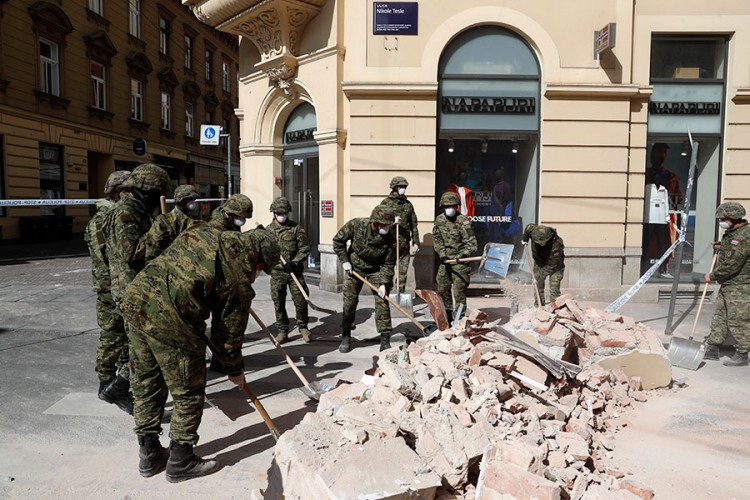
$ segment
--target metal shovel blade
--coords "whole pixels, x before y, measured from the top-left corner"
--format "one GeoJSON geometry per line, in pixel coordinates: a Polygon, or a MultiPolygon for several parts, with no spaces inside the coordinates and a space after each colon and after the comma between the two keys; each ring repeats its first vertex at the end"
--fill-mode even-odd
{"type": "Polygon", "coordinates": [[[502,278],[506,277],[511,260],[514,245],[506,244],[487,243],[485,250],[485,259],[483,263],[484,269],[502,278]]]}
{"type": "MultiPolygon", "coordinates": [[[[411,294],[405,293],[392,293],[388,295],[392,301],[396,303],[409,314],[413,316],[413,300],[411,294]]],[[[397,317],[406,317],[397,308],[393,308],[391,312],[392,316],[397,317]]]]}
{"type": "Polygon", "coordinates": [[[667,356],[673,366],[689,369],[695,371],[704,360],[705,352],[705,345],[701,342],[675,337],[671,339],[667,354],[667,356]]]}
{"type": "Polygon", "coordinates": [[[320,396],[326,392],[331,391],[333,387],[323,382],[313,381],[299,389],[308,397],[317,401],[320,401],[320,396]]]}

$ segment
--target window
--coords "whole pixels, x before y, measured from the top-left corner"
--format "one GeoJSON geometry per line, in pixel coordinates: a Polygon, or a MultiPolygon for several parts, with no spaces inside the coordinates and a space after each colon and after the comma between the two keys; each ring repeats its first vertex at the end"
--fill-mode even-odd
{"type": "Polygon", "coordinates": [[[131,79],[131,119],[139,121],[143,121],[143,83],[140,81],[135,79],[131,79]]]}
{"type": "Polygon", "coordinates": [[[205,123],[208,124],[214,124],[214,112],[211,110],[207,109],[205,113],[205,123]]]}
{"type": "Polygon", "coordinates": [[[103,17],[104,13],[103,7],[104,1],[104,0],[89,0],[88,2],[89,10],[90,10],[103,17]]]}
{"type": "MultiPolygon", "coordinates": [[[[3,139],[4,139],[2,135],[0,135],[0,199],[5,198],[4,173],[4,166],[3,139]]],[[[6,216],[5,207],[0,207],[0,216],[6,216]]]]}
{"type": "Polygon", "coordinates": [[[194,137],[194,105],[191,103],[185,103],[185,135],[189,137],[194,137]]]}
{"type": "Polygon", "coordinates": [[[129,0],[129,33],[137,38],[141,38],[141,4],[140,0],[129,0]]]}
{"type": "Polygon", "coordinates": [[[91,91],[92,89],[90,104],[94,107],[102,110],[106,109],[106,69],[102,64],[92,61],[91,64],[91,91]]]}
{"type": "Polygon", "coordinates": [[[159,49],[161,54],[168,55],[168,49],[170,30],[170,24],[168,20],[161,16],[159,19],[160,32],[159,39],[159,49]]]}
{"type": "Polygon", "coordinates": [[[708,37],[698,38],[694,37],[664,36],[656,36],[652,38],[651,71],[651,79],[687,79],[691,80],[724,79],[726,56],[726,40],[708,37]]]}
{"type": "Polygon", "coordinates": [[[192,52],[193,40],[191,36],[185,35],[184,64],[185,69],[192,69],[192,52]]]}
{"type": "Polygon", "coordinates": [[[59,67],[59,45],[43,38],[40,38],[40,60],[41,90],[43,92],[57,96],[60,96],[59,67]]]}
{"type": "Polygon", "coordinates": [[[210,81],[212,78],[212,67],[213,53],[209,50],[205,50],[205,80],[210,81]]]}
{"type": "MultiPolygon", "coordinates": [[[[62,148],[56,145],[44,144],[40,143],[39,148],[40,184],[40,199],[60,199],[64,198],[62,156],[62,148]]],[[[40,211],[42,215],[64,215],[64,206],[42,206],[40,211]]]]}
{"type": "Polygon", "coordinates": [[[161,128],[165,130],[171,130],[171,96],[165,92],[161,92],[161,128]]]}
{"type": "Polygon", "coordinates": [[[229,63],[223,62],[222,65],[222,90],[229,92],[230,70],[229,63]]]}

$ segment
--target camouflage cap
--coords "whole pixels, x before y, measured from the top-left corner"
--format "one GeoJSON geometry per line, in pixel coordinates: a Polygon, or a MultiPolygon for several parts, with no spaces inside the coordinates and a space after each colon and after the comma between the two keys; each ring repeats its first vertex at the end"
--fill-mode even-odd
{"type": "Polygon", "coordinates": [[[553,238],[555,234],[555,230],[549,226],[539,225],[533,229],[531,233],[531,239],[536,243],[542,245],[546,244],[549,240],[553,238]]]}
{"type": "Polygon", "coordinates": [[[154,164],[141,164],[133,170],[128,180],[128,186],[134,188],[140,189],[144,191],[159,191],[165,194],[168,193],[171,181],[167,172],[160,167],[154,164]]]}
{"type": "Polygon", "coordinates": [[[180,185],[175,189],[174,193],[174,197],[175,203],[179,203],[187,199],[196,199],[200,197],[199,193],[198,193],[193,185],[185,184],[187,185],[180,185]]]}
{"type": "Polygon", "coordinates": [[[270,206],[270,211],[274,213],[289,213],[292,208],[290,203],[287,198],[282,196],[277,198],[273,200],[270,206]]]}
{"type": "Polygon", "coordinates": [[[114,191],[118,191],[122,189],[126,186],[127,181],[131,174],[130,171],[123,170],[121,171],[116,171],[109,175],[104,187],[104,193],[108,195],[114,191]]]}
{"type": "Polygon", "coordinates": [[[716,210],[716,218],[727,218],[735,220],[741,219],[745,216],[746,212],[745,208],[740,203],[736,202],[726,202],[719,205],[716,210]]]}
{"type": "Polygon", "coordinates": [[[372,211],[370,217],[370,222],[380,224],[385,224],[389,225],[394,223],[395,217],[394,212],[382,205],[377,205],[372,211]]]}
{"type": "Polygon", "coordinates": [[[440,205],[441,207],[445,206],[449,206],[460,205],[461,203],[459,196],[454,192],[450,191],[442,194],[440,201],[440,205]]]}
{"type": "Polygon", "coordinates": [[[408,186],[408,182],[405,177],[401,176],[394,176],[390,183],[390,188],[392,191],[395,187],[400,186],[408,186]]]}
{"type": "Polygon", "coordinates": [[[248,218],[252,217],[253,211],[253,205],[251,200],[245,195],[237,193],[231,196],[222,206],[224,212],[242,217],[248,218]]]}

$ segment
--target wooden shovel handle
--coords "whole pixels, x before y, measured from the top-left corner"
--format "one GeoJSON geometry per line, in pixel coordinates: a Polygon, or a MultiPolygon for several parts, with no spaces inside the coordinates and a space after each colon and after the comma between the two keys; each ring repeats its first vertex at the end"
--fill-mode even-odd
{"type": "MultiPolygon", "coordinates": [[[[388,297],[387,293],[384,298],[384,299],[392,305],[417,326],[424,331],[425,327],[420,323],[412,316],[399,305],[388,297]]],[[[352,269],[351,271],[352,275],[353,275],[369,287],[374,291],[379,294],[379,290],[371,283],[352,269]]]]}
{"type": "Polygon", "coordinates": [[[454,264],[466,262],[470,262],[481,261],[485,259],[485,257],[483,256],[474,256],[476,257],[471,257],[452,259],[446,260],[447,265],[448,264],[454,264]]]}
{"type": "MultiPolygon", "coordinates": [[[[290,272],[290,274],[296,285],[302,294],[306,302],[310,302],[309,296],[307,294],[296,276],[294,272],[290,272]]],[[[282,263],[282,264],[286,265],[286,260],[280,254],[280,259],[282,263]]]]}
{"type": "MultiPolygon", "coordinates": [[[[692,340],[699,318],[701,311],[707,292],[710,283],[706,282],[703,290],[699,305],[690,333],[688,340],[692,340]]],[[[714,252],[712,260],[709,271],[709,275],[713,270],[718,257],[718,253],[714,252]]]]}
{"type": "Polygon", "coordinates": [[[537,284],[536,278],[534,274],[534,268],[531,254],[530,243],[524,245],[526,251],[523,253],[526,253],[528,261],[530,267],[530,271],[532,279],[533,286],[537,300],[537,303],[540,308],[542,306],[542,302],[541,298],[537,284]]]}
{"type": "Polygon", "coordinates": [[[163,195],[161,196],[160,197],[160,206],[161,214],[166,214],[167,212],[166,201],[166,197],[167,196],[163,195]]]}

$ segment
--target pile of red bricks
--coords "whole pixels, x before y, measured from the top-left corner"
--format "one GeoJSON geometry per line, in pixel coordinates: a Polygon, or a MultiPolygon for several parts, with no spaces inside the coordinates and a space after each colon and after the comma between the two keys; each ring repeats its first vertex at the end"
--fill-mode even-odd
{"type": "Polygon", "coordinates": [[[457,498],[535,498],[544,499],[651,498],[653,492],[612,467],[613,432],[627,424],[624,414],[635,401],[644,401],[647,396],[640,377],[628,375],[623,367],[603,368],[598,362],[623,353],[603,355],[602,348],[636,352],[641,346],[635,323],[629,318],[581,308],[568,298],[553,305],[521,313],[530,316],[519,323],[531,323],[533,332],[558,347],[570,364],[559,363],[510,337],[493,323],[486,323],[484,313],[476,310],[454,330],[439,331],[404,348],[387,350],[376,357],[374,369],[359,382],[344,383],[322,397],[316,413],[308,414],[298,426],[283,435],[277,445],[265,498],[457,498]],[[614,336],[623,341],[627,332],[632,334],[623,345],[605,346],[614,336]],[[618,330],[603,326],[610,321],[627,327],[618,330]],[[572,362],[581,361],[587,366],[581,370],[572,362]],[[608,336],[613,331],[626,334],[608,336]]]}

